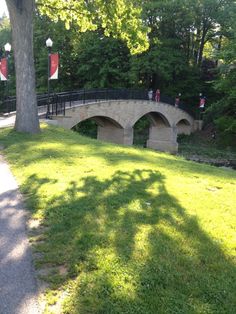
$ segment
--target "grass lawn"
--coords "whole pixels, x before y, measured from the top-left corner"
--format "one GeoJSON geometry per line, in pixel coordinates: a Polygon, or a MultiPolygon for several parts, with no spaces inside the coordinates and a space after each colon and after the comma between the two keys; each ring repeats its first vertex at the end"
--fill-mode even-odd
{"type": "Polygon", "coordinates": [[[2,152],[8,160],[25,196],[26,203],[34,219],[41,223],[33,229],[31,239],[36,258],[35,263],[42,278],[50,283],[46,293],[47,303],[45,313],[89,314],[96,313],[106,314],[131,313],[135,314],[178,313],[235,313],[236,305],[235,231],[236,217],[236,172],[187,161],[180,157],[149,150],[108,144],[83,137],[71,131],[44,125],[40,135],[28,135],[17,133],[9,129],[0,130],[0,142],[5,148],[2,152]]]}

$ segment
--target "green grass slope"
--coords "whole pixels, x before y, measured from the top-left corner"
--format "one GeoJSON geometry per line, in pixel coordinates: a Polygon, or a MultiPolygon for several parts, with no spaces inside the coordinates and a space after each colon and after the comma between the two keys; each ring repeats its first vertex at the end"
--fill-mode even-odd
{"type": "Polygon", "coordinates": [[[2,152],[9,162],[18,181],[33,218],[40,220],[40,225],[36,228],[31,240],[36,256],[35,265],[41,272],[41,278],[51,283],[46,293],[47,303],[45,313],[85,314],[90,313],[130,313],[137,314],[174,313],[235,313],[236,303],[235,293],[236,289],[235,244],[236,172],[187,161],[179,157],[144,149],[113,145],[82,137],[75,133],[58,128],[44,125],[42,133],[38,135],[28,135],[17,133],[9,129],[0,131],[0,142],[5,148],[2,152]]]}

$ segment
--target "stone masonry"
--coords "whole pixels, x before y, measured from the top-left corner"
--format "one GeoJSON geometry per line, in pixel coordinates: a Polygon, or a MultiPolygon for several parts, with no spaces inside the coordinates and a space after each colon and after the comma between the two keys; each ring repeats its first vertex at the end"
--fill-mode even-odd
{"type": "Polygon", "coordinates": [[[149,138],[147,142],[147,147],[157,150],[174,153],[178,152],[177,134],[189,134],[199,128],[200,124],[192,118],[189,114],[182,110],[174,107],[165,103],[141,100],[111,100],[109,101],[103,101],[86,104],[73,105],[71,108],[67,108],[65,116],[53,116],[52,118],[57,121],[57,125],[65,128],[70,129],[78,123],[88,119],[94,119],[98,125],[97,138],[102,140],[119,144],[129,145],[133,145],[133,128],[136,122],[141,118],[146,115],[150,121],[149,138]]]}

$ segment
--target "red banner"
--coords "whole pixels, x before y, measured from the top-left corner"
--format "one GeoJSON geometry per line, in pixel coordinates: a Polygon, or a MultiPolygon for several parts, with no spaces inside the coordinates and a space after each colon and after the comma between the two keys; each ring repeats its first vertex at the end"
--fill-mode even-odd
{"type": "Polygon", "coordinates": [[[59,54],[57,53],[53,54],[50,54],[50,75],[49,79],[51,80],[56,79],[58,79],[58,75],[59,59],[59,54]]]}
{"type": "Polygon", "coordinates": [[[7,81],[8,77],[7,59],[8,58],[2,58],[0,64],[0,73],[1,81],[7,81]]]}

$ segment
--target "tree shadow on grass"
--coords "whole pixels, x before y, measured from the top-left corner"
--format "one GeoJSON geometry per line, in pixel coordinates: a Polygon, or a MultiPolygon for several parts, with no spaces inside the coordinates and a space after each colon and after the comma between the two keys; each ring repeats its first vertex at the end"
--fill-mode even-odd
{"type": "MultiPolygon", "coordinates": [[[[150,170],[137,170],[128,172],[117,171],[112,178],[101,180],[93,176],[86,176],[79,182],[71,181],[65,193],[49,200],[43,221],[49,228],[45,235],[45,242],[35,247],[44,254],[44,258],[38,263],[42,265],[64,265],[68,271],[66,275],[55,274],[48,277],[53,289],[57,289],[67,284],[73,278],[74,282],[70,297],[66,300],[64,313],[154,313],[234,313],[235,307],[234,290],[236,279],[235,268],[230,258],[226,256],[219,244],[202,229],[196,216],[190,216],[174,196],[169,194],[165,186],[165,178],[161,173],[150,170]]],[[[34,175],[25,184],[37,200],[38,190],[43,181],[34,175]]],[[[37,203],[33,206],[37,210],[37,203]]]]}

